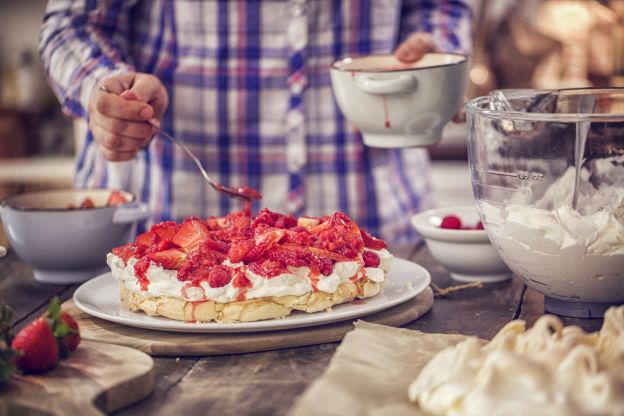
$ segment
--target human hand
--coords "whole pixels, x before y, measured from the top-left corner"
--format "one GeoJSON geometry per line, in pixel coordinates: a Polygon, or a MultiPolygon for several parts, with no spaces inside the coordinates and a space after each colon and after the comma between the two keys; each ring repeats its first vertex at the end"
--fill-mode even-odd
{"type": "Polygon", "coordinates": [[[168,104],[168,96],[165,88],[158,78],[150,74],[139,73],[111,77],[102,82],[93,93],[87,108],[89,116],[89,128],[105,159],[112,161],[125,161],[133,159],[141,148],[147,145],[155,132],[155,128],[145,121],[151,120],[154,124],[159,125],[158,119],[164,114],[168,104]]]}
{"type": "MultiPolygon", "coordinates": [[[[411,35],[402,43],[397,48],[394,53],[397,59],[405,63],[412,63],[418,61],[426,53],[436,51],[436,47],[431,34],[418,32],[411,35]]],[[[465,112],[462,106],[452,120],[457,123],[465,121],[465,112]]]]}
{"type": "Polygon", "coordinates": [[[398,46],[394,53],[397,59],[405,63],[412,63],[418,61],[426,52],[434,52],[436,48],[431,35],[427,33],[418,32],[411,35],[403,42],[398,46]]]}

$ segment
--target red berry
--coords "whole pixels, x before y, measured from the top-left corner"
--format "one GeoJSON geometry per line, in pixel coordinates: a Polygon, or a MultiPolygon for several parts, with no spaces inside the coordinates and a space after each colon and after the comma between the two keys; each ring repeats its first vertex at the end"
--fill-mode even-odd
{"type": "Polygon", "coordinates": [[[20,351],[22,354],[16,361],[17,366],[25,372],[40,372],[53,368],[57,362],[59,357],[59,351],[57,343],[46,318],[38,318],[20,331],[15,337],[11,345],[13,349],[20,351]]]}
{"type": "Polygon", "coordinates": [[[180,227],[175,222],[171,221],[165,221],[152,225],[150,231],[156,234],[161,240],[166,241],[171,241],[178,232],[180,227]]]}
{"type": "Polygon", "coordinates": [[[364,246],[369,249],[378,250],[387,248],[387,246],[384,240],[378,239],[374,237],[363,229],[359,229],[364,242],[364,246]]]}
{"type": "Polygon", "coordinates": [[[333,271],[333,264],[332,260],[326,257],[322,257],[314,256],[310,263],[310,265],[312,272],[318,272],[325,276],[329,276],[333,271]]]}
{"type": "Polygon", "coordinates": [[[366,267],[379,267],[380,263],[380,260],[377,254],[370,251],[365,251],[363,254],[363,259],[365,268],[366,267]]]}
{"type": "Polygon", "coordinates": [[[176,249],[167,249],[167,250],[151,253],[148,255],[149,259],[158,265],[164,268],[164,269],[175,270],[179,269],[184,261],[186,260],[187,255],[183,251],[176,249]]]}
{"type": "Polygon", "coordinates": [[[148,247],[151,247],[159,241],[159,238],[156,233],[152,232],[153,231],[148,231],[137,236],[136,241],[137,244],[148,247]]]}
{"type": "Polygon", "coordinates": [[[215,288],[223,287],[229,283],[231,279],[231,276],[228,270],[225,266],[215,266],[210,269],[208,276],[208,283],[210,287],[215,288]]]}
{"type": "Polygon", "coordinates": [[[187,248],[193,248],[209,238],[209,230],[206,224],[202,221],[196,218],[186,219],[177,234],[173,237],[172,242],[180,247],[187,248]]]}
{"type": "Polygon", "coordinates": [[[462,228],[462,224],[460,218],[454,215],[448,215],[443,218],[441,223],[440,228],[447,229],[460,229],[462,228]]]}
{"type": "Polygon", "coordinates": [[[75,350],[81,341],[81,337],[79,331],[79,327],[76,321],[73,316],[63,310],[60,314],[60,320],[69,328],[69,332],[61,339],[66,348],[71,352],[75,350]]]}
{"type": "Polygon", "coordinates": [[[90,209],[95,208],[95,206],[92,200],[88,197],[86,197],[81,203],[79,208],[84,209],[90,209]]]}
{"type": "Polygon", "coordinates": [[[111,192],[107,201],[107,206],[115,206],[119,205],[124,204],[127,202],[125,198],[121,192],[116,190],[115,190],[111,192]]]}
{"type": "Polygon", "coordinates": [[[252,287],[252,284],[250,280],[242,273],[237,273],[236,277],[235,277],[233,282],[233,286],[240,289],[244,288],[248,288],[252,287]]]}

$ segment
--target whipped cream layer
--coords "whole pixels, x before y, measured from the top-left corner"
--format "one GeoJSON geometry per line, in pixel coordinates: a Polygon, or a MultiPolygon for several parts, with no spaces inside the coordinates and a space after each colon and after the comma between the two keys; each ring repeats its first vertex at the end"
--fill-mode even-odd
{"type": "Polygon", "coordinates": [[[511,321],[486,345],[474,338],[470,338],[451,348],[441,351],[427,364],[409,388],[408,397],[424,411],[434,415],[530,415],[534,416],[565,415],[624,415],[624,306],[607,310],[602,330],[589,334],[574,326],[563,327],[561,321],[553,316],[542,316],[528,332],[523,321],[511,321]]]}
{"type": "Polygon", "coordinates": [[[499,254],[512,271],[526,279],[528,284],[550,296],[565,299],[572,298],[600,302],[618,302],[624,300],[624,189],[618,181],[607,181],[615,175],[622,175],[623,166],[613,165],[610,169],[602,168],[609,176],[603,179],[604,185],[597,189],[592,186],[587,179],[588,173],[583,169],[577,209],[571,207],[574,184],[574,170],[570,169],[546,191],[545,196],[532,206],[512,205],[502,207],[479,200],[479,207],[488,224],[488,233],[492,241],[498,248],[499,254]]]}
{"type": "MultiPolygon", "coordinates": [[[[233,286],[232,281],[222,287],[212,289],[206,281],[200,282],[200,286],[191,286],[184,282],[177,279],[177,270],[168,270],[161,267],[152,262],[147,270],[146,275],[150,282],[147,291],[142,291],[134,270],[134,265],[138,259],[132,258],[125,265],[123,260],[110,252],[107,257],[107,261],[114,277],[122,282],[128,290],[144,295],[178,297],[192,302],[209,299],[221,303],[236,301],[242,290],[233,286]]],[[[244,273],[253,286],[245,290],[245,299],[251,299],[278,296],[299,296],[314,290],[309,277],[309,267],[288,267],[289,272],[272,277],[266,277],[258,275],[248,269],[244,273]]],[[[358,263],[354,261],[335,263],[331,274],[327,276],[319,275],[316,286],[319,291],[330,293],[335,292],[340,284],[361,278],[365,274],[368,279],[375,282],[382,282],[390,269],[393,257],[386,249],[380,250],[366,250],[376,253],[380,259],[380,266],[376,268],[366,267],[363,273],[359,268],[358,263]]],[[[241,267],[244,263],[232,264],[227,260],[222,264],[235,268],[241,267]]]]}

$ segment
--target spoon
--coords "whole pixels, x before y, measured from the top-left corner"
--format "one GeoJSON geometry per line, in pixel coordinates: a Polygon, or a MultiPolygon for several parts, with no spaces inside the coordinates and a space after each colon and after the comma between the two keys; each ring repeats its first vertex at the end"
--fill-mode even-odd
{"type": "MultiPolygon", "coordinates": [[[[177,139],[160,128],[161,127],[154,122],[149,120],[145,122],[152,127],[163,137],[181,148],[194,161],[202,176],[216,191],[221,192],[231,197],[239,197],[248,200],[257,199],[261,199],[262,195],[255,190],[247,186],[241,187],[230,187],[222,185],[215,180],[207,173],[198,157],[181,141],[177,139]]],[[[112,94],[112,92],[105,85],[100,85],[99,90],[112,94]]]]}
{"type": "Polygon", "coordinates": [[[194,162],[205,180],[216,190],[232,197],[238,197],[246,199],[261,199],[262,195],[255,190],[247,186],[241,187],[228,187],[221,184],[211,178],[204,168],[201,162],[195,154],[181,141],[164,131],[155,123],[151,121],[147,121],[147,123],[157,130],[160,135],[170,141],[182,148],[194,162]]]}
{"type": "MultiPolygon", "coordinates": [[[[576,124],[576,132],[574,156],[575,160],[575,178],[572,201],[572,208],[578,211],[578,195],[580,191],[580,180],[581,170],[584,160],[584,155],[588,133],[591,125],[591,121],[578,121],[576,124]]],[[[593,113],[596,100],[594,95],[590,94],[580,96],[577,113],[579,116],[586,115],[593,113]]]]}

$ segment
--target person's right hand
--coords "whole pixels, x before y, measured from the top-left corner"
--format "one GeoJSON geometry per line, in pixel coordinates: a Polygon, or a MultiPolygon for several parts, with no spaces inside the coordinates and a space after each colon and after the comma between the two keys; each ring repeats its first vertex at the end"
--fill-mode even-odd
{"type": "Polygon", "coordinates": [[[133,159],[140,149],[147,145],[157,129],[145,122],[149,120],[159,126],[158,119],[164,114],[168,103],[168,96],[165,88],[158,78],[150,74],[140,73],[109,77],[99,85],[92,95],[87,108],[89,116],[89,128],[105,159],[112,161],[124,161],[133,159]]]}

